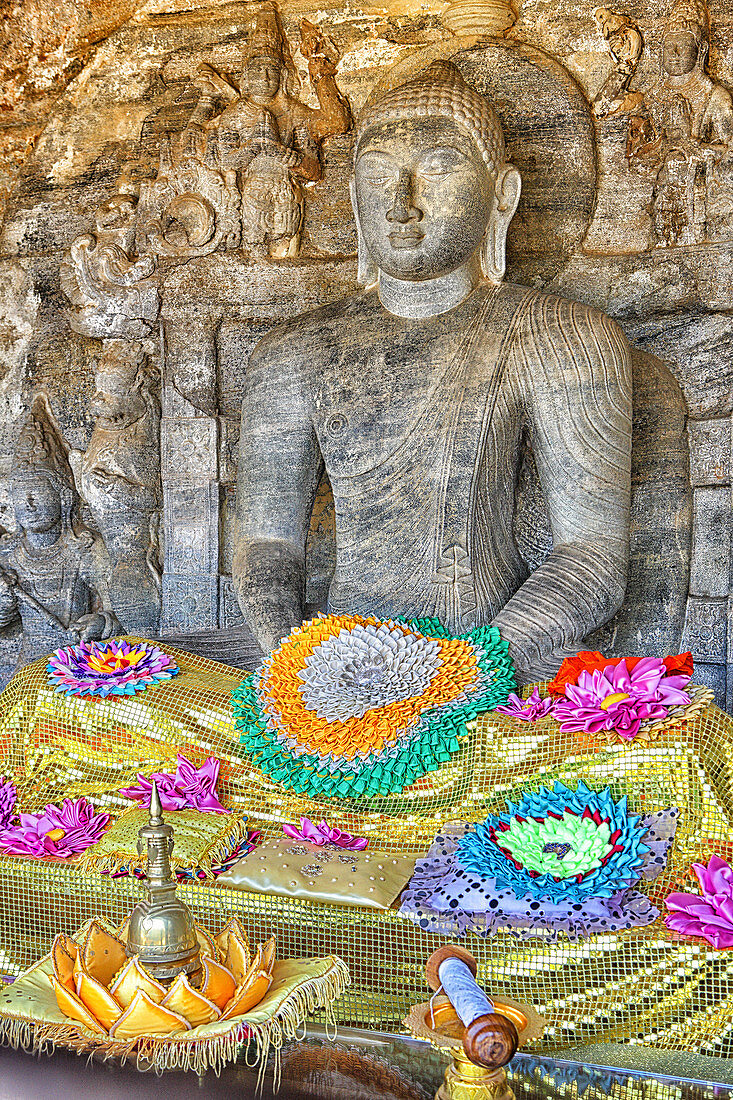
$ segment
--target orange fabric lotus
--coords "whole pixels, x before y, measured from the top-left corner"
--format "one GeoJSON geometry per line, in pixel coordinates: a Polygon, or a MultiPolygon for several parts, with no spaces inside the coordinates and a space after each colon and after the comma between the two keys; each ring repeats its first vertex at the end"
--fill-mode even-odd
{"type": "Polygon", "coordinates": [[[62,933],[55,938],[51,954],[53,973],[51,981],[59,1009],[70,1019],[92,1031],[112,1038],[129,1040],[145,1036],[166,1036],[207,1024],[220,1018],[229,1019],[249,1011],[259,1003],[271,987],[276,941],[272,938],[258,946],[253,958],[245,929],[236,917],[214,938],[199,927],[195,931],[202,948],[199,984],[180,973],[168,988],[147,973],[137,956],[127,959],[123,938],[128,921],[115,937],[97,921],[90,922],[81,945],[62,933]]]}
{"type": "MultiPolygon", "coordinates": [[[[374,617],[330,616],[310,623],[308,632],[294,632],[289,637],[289,644],[274,652],[266,664],[267,672],[261,679],[262,709],[266,714],[272,708],[277,712],[280,725],[308,751],[326,755],[331,753],[349,760],[357,755],[380,752],[397,738],[398,733],[416,725],[424,711],[451,701],[476,680],[477,661],[472,644],[462,639],[434,639],[440,648],[440,668],[421,694],[368,711],[363,717],[329,722],[305,705],[301,693],[302,681],[299,674],[306,666],[306,660],[324,641],[358,625],[379,625],[380,621],[374,617]]],[[[411,632],[406,625],[396,622],[393,627],[408,636],[411,632]]]]}

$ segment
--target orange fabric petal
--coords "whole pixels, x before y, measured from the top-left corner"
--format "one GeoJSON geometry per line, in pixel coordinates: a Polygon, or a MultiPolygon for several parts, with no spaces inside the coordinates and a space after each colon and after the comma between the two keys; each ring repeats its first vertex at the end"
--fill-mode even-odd
{"type": "Polygon", "coordinates": [[[104,1029],[76,994],[57,981],[55,977],[51,976],[50,981],[54,990],[58,1006],[62,1013],[69,1018],[85,1026],[95,1034],[106,1034],[104,1029]]]}
{"type": "Polygon", "coordinates": [[[273,980],[270,974],[261,971],[253,975],[246,983],[236,990],[234,995],[222,1012],[221,1019],[226,1019],[246,1013],[260,1002],[268,991],[273,980]]]}
{"type": "Polygon", "coordinates": [[[214,958],[218,958],[219,955],[215,940],[206,930],[195,924],[195,932],[202,955],[207,954],[214,958]]]}
{"type": "Polygon", "coordinates": [[[115,937],[111,935],[96,921],[92,921],[89,927],[83,943],[81,954],[87,972],[104,986],[108,986],[114,977],[125,964],[127,960],[124,944],[115,937]]]}
{"type": "Polygon", "coordinates": [[[236,989],[236,982],[231,972],[212,958],[204,956],[202,960],[203,977],[201,985],[201,993],[221,1009],[230,1001],[236,989]]]}
{"type": "Polygon", "coordinates": [[[237,983],[241,983],[252,962],[248,937],[241,922],[234,916],[216,938],[216,943],[221,953],[221,957],[225,966],[234,976],[237,983]]]}
{"type": "Polygon", "coordinates": [[[78,975],[76,992],[79,998],[104,1028],[107,1032],[120,1017],[122,1013],[122,1007],[102,984],[92,976],[83,972],[78,975]]]}
{"type": "Polygon", "coordinates": [[[181,1015],[194,1027],[208,1023],[220,1017],[220,1008],[200,992],[196,991],[190,984],[182,972],[176,977],[161,1005],[181,1015]]]}
{"type": "Polygon", "coordinates": [[[63,933],[58,933],[54,939],[51,952],[54,974],[56,980],[70,990],[75,991],[74,965],[78,954],[78,945],[69,937],[63,933]]]}
{"type": "Polygon", "coordinates": [[[134,956],[123,969],[110,989],[111,993],[125,1010],[130,1005],[138,991],[142,991],[156,1003],[160,1004],[166,995],[167,991],[162,985],[148,975],[139,962],[138,957],[134,956]]]}
{"type": "Polygon", "coordinates": [[[131,1039],[151,1035],[169,1035],[182,1030],[191,1030],[190,1025],[184,1017],[154,1001],[142,990],[138,990],[130,1004],[110,1031],[110,1036],[119,1039],[131,1039]]]}

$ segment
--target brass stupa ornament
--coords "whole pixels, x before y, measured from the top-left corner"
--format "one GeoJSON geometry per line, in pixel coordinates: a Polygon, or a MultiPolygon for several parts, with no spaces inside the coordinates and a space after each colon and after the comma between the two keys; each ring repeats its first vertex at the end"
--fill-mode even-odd
{"type": "Polygon", "coordinates": [[[129,922],[126,949],[127,956],[137,956],[147,972],[158,980],[166,982],[182,972],[195,978],[201,969],[199,945],[191,912],[184,902],[177,897],[176,882],[171,870],[170,857],[173,847],[173,827],[164,822],[156,781],[152,779],[149,822],[139,830],[137,847],[140,857],[147,855],[147,897],[133,909],[129,922]]]}

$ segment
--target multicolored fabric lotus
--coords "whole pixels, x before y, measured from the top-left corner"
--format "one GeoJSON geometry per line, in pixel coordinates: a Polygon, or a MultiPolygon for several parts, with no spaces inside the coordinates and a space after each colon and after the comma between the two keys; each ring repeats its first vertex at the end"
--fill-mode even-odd
{"type": "Polygon", "coordinates": [[[580,781],[574,792],[558,781],[551,791],[541,786],[538,791],[525,794],[517,804],[507,801],[508,812],[490,816],[460,841],[456,859],[466,869],[494,879],[499,887],[509,887],[517,897],[532,897],[557,902],[568,900],[579,902],[588,897],[610,897],[636,880],[648,849],[643,842],[645,829],[639,816],[628,813],[626,797],[615,803],[609,787],[597,793],[580,781]]]}
{"type": "Polygon", "coordinates": [[[571,898],[554,902],[538,900],[531,896],[518,897],[511,888],[498,885],[495,880],[465,869],[457,859],[459,845],[474,827],[464,822],[452,822],[439,832],[427,855],[417,861],[413,877],[401,896],[400,913],[426,931],[445,936],[462,936],[469,932],[490,937],[506,930],[523,940],[539,938],[552,942],[561,934],[573,941],[595,934],[615,932],[650,925],[660,913],[639,886],[656,878],[666,867],[680,815],[676,806],[641,816],[646,852],[634,884],[605,897],[588,897],[579,902],[571,898]]]}
{"type": "Polygon", "coordinates": [[[69,695],[89,696],[132,695],[154,684],[169,679],[178,673],[178,668],[174,660],[155,645],[147,642],[139,642],[131,645],[123,639],[86,642],[56,650],[49,659],[47,667],[50,682],[56,690],[69,695]]]}
{"type": "Polygon", "coordinates": [[[316,618],[293,631],[255,674],[247,678],[233,694],[233,709],[247,754],[271,779],[298,793],[329,797],[367,797],[398,792],[447,761],[457,749],[467,721],[505,701],[516,685],[507,645],[494,627],[485,627],[453,638],[435,618],[408,622],[333,615],[316,618]]]}

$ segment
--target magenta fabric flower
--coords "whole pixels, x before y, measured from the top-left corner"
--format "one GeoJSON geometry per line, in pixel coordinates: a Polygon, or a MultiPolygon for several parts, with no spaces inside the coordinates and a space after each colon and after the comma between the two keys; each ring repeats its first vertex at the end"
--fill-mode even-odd
{"type": "Polygon", "coordinates": [[[656,658],[643,658],[629,671],[624,659],[616,666],[608,665],[602,671],[580,672],[577,685],[566,684],[564,696],[556,701],[553,712],[563,731],[573,732],[582,731],[593,734],[606,730],[613,730],[623,739],[632,740],[638,733],[642,723],[665,718],[670,706],[689,703],[691,698],[683,689],[691,678],[686,674],[668,675],[663,661],[656,658]]]}
{"type": "Polygon", "coordinates": [[[733,947],[733,869],[724,859],[712,855],[707,866],[694,862],[692,866],[701,888],[702,894],[671,893],[665,900],[665,905],[670,912],[665,919],[666,926],[685,935],[703,937],[713,946],[718,949],[733,947]]]}
{"type": "Polygon", "coordinates": [[[88,696],[133,695],[151,685],[169,679],[178,673],[178,667],[173,659],[152,643],[142,641],[131,646],[125,639],[83,642],[57,650],[51,654],[47,666],[48,677],[55,690],[71,695],[88,696]]]}
{"type": "Polygon", "coordinates": [[[320,846],[327,844],[354,851],[365,850],[369,841],[365,838],[359,838],[335,828],[331,828],[324,819],[316,825],[308,818],[303,815],[300,819],[300,831],[295,826],[287,824],[283,825],[283,832],[293,839],[303,841],[320,846]]]}
{"type": "Polygon", "coordinates": [[[522,700],[516,693],[509,693],[507,705],[500,705],[495,708],[497,711],[525,722],[534,722],[546,716],[552,709],[554,700],[550,697],[544,699],[540,697],[539,689],[535,687],[532,693],[526,701],[522,700]]]}
{"type": "Polygon", "coordinates": [[[97,842],[111,819],[108,813],[96,813],[93,806],[84,797],[75,800],[65,799],[61,807],[49,803],[39,814],[18,814],[19,823],[0,830],[0,851],[8,854],[41,858],[66,858],[83,851],[91,845],[97,842]]]}
{"type": "Polygon", "coordinates": [[[229,813],[219,801],[215,791],[220,768],[220,761],[213,757],[207,758],[199,770],[183,754],[177,754],[177,767],[175,775],[168,773],[154,773],[149,779],[138,772],[139,785],[120,790],[121,794],[149,808],[152,786],[152,779],[156,779],[162,810],[194,809],[204,812],[229,813]]]}
{"type": "Polygon", "coordinates": [[[16,787],[11,781],[3,777],[0,781],[0,829],[6,827],[10,822],[15,807],[17,795],[16,787]]]}

